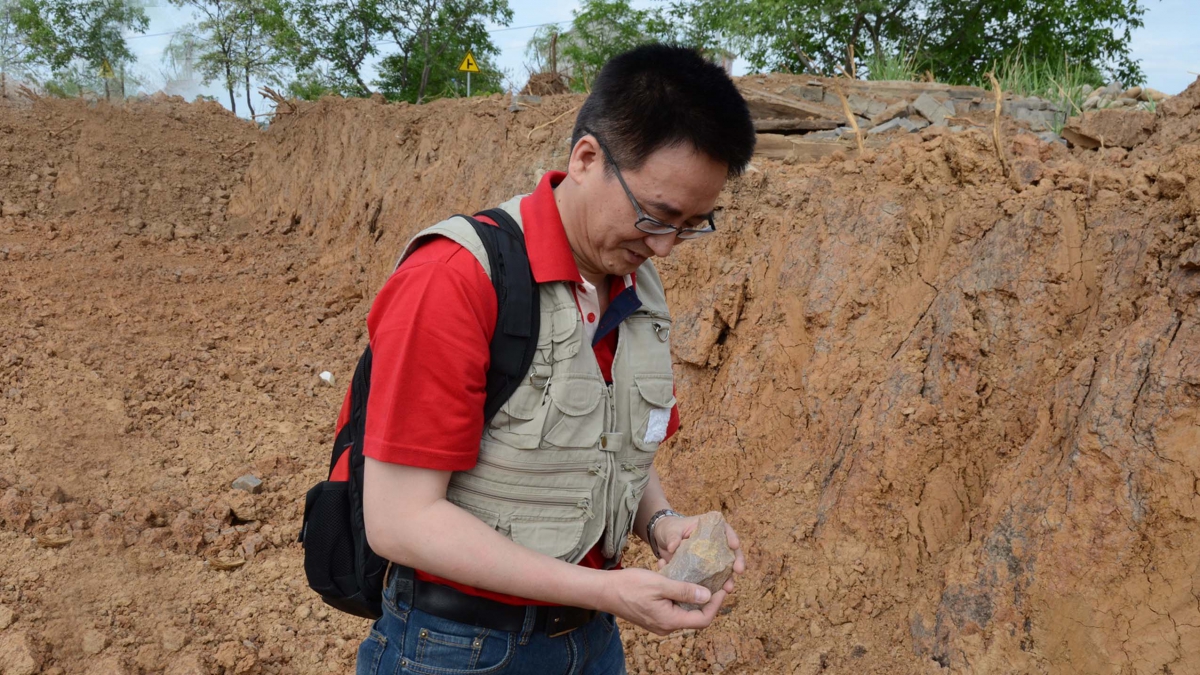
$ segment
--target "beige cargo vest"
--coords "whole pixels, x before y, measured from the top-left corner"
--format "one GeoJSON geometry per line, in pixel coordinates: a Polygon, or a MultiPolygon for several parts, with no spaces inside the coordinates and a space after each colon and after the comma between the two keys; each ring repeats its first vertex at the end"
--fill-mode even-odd
{"type": "MultiPolygon", "coordinates": [[[[590,345],[569,282],[540,283],[540,329],[536,353],[528,376],[483,432],[477,466],[470,470],[452,474],[447,498],[520,545],[575,564],[602,540],[603,553],[611,566],[627,541],[658,445],[664,438],[674,398],[669,339],[671,323],[660,278],[649,260],[638,269],[636,289],[643,306],[622,323],[612,371],[613,383],[606,385],[590,345]]],[[[490,276],[490,263],[473,227],[461,218],[451,218],[421,232],[406,246],[401,262],[424,237],[440,235],[459,243],[474,255],[490,276]]],[[[522,226],[519,196],[500,206],[522,226]]]]}

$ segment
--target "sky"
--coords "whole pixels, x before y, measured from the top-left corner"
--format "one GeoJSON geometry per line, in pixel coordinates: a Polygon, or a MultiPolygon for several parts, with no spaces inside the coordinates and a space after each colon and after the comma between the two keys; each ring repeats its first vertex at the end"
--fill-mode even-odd
{"type": "MultiPolygon", "coordinates": [[[[1149,86],[1169,94],[1179,93],[1200,74],[1200,0],[1146,0],[1145,26],[1133,32],[1131,46],[1133,58],[1141,60],[1149,86]]],[[[508,0],[514,16],[510,27],[497,27],[491,36],[501,52],[495,64],[519,86],[527,77],[524,52],[526,44],[538,25],[558,21],[566,28],[579,4],[578,0],[561,0],[557,2],[536,2],[532,0],[508,0]]],[[[145,90],[157,91],[166,82],[162,72],[162,54],[173,31],[192,21],[190,10],[178,8],[160,0],[146,8],[151,22],[145,35],[129,35],[129,45],[138,58],[137,70],[146,82],[145,90]]],[[[199,93],[214,95],[228,108],[228,97],[218,86],[198,84],[184,95],[190,99],[199,93]]],[[[735,61],[735,74],[743,74],[748,69],[744,60],[735,61]]],[[[633,0],[634,7],[649,7],[653,0],[633,0]]],[[[239,100],[238,113],[246,115],[244,100],[239,100]]],[[[256,110],[266,109],[262,99],[255,101],[256,110]]]]}

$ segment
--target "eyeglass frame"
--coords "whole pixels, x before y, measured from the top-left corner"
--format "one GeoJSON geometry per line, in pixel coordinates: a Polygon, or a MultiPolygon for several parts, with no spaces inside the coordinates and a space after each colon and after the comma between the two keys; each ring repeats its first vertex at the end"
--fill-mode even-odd
{"type": "Polygon", "coordinates": [[[696,239],[715,232],[716,230],[713,213],[707,214],[707,229],[679,227],[666,223],[646,213],[624,180],[619,168],[606,146],[596,133],[584,128],[584,133],[590,135],[594,138],[612,167],[621,186],[636,211],[638,218],[634,225],[636,229],[648,235],[657,236],[674,233],[677,238],[683,240],[696,239]],[[644,221],[665,229],[665,231],[653,232],[646,230],[641,225],[644,221]]]}

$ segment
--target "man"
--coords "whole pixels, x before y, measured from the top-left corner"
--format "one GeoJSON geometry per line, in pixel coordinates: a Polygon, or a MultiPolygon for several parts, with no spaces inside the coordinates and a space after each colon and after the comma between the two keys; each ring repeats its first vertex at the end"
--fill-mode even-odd
{"type": "MultiPolygon", "coordinates": [[[[619,559],[630,532],[648,541],[663,565],[698,522],[672,512],[652,463],[656,448],[678,427],[669,348],[670,320],[660,279],[649,259],[714,230],[714,207],[728,177],[742,173],[752,154],[755,135],[745,102],[724,72],[691,50],[651,44],[617,56],[600,73],[577,119],[566,173],[549,172],[533,193],[500,206],[522,225],[540,304],[540,334],[530,374],[484,429],[485,379],[497,312],[497,296],[477,252],[478,237],[463,219],[451,219],[417,236],[374,303],[367,321],[374,358],[365,432],[364,517],[371,549],[393,563],[384,593],[384,612],[358,650],[358,673],[625,673],[624,656],[613,614],[660,634],[709,625],[734,582],[715,592],[643,569],[619,569],[619,559]],[[687,612],[676,601],[703,605],[687,612]]],[[[745,570],[737,536],[729,529],[729,544],[737,551],[736,574],[745,570]]]]}

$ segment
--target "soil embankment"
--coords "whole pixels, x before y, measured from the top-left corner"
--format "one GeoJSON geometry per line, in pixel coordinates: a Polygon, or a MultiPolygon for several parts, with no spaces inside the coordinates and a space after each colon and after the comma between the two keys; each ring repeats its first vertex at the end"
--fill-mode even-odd
{"type": "MultiPolygon", "coordinates": [[[[673,344],[684,427],[658,462],[676,506],[696,512],[720,507],[748,544],[750,569],[728,611],[710,630],[663,640],[627,630],[630,672],[850,673],[1184,673],[1200,665],[1200,544],[1195,531],[1200,457],[1200,84],[1160,107],[1150,139],[1133,149],[1069,150],[1008,127],[999,157],[987,129],[925,130],[856,159],[834,156],[810,165],[763,160],[726,190],[718,235],[682,246],[661,266],[675,316],[673,344]]],[[[304,489],[324,474],[331,425],[361,343],[366,310],[408,236],[447,214],[483,208],[532,187],[541,172],[563,164],[577,96],[554,96],[514,114],[497,98],[414,106],[328,100],[304,107],[260,133],[231,117],[205,111],[206,148],[180,141],[180,169],[153,172],[186,188],[113,203],[67,196],[67,176],[103,189],[93,170],[103,160],[119,185],[150,181],[135,142],[194,108],[170,103],[122,112],[38,102],[30,111],[1,109],[0,135],[9,172],[39,173],[43,155],[58,169],[48,197],[0,220],[0,343],[0,626],[0,662],[10,669],[113,672],[347,672],[366,623],[325,609],[305,589],[295,536],[304,489]],[[229,491],[230,481],[249,471],[264,479],[261,495],[229,491]],[[86,120],[37,150],[37,138],[70,123],[73,114],[86,120]],[[105,154],[93,154],[110,134],[130,134],[105,154]],[[319,383],[321,369],[340,378],[335,389],[319,383]]],[[[34,195],[4,187],[4,204],[34,195]]],[[[645,565],[649,554],[638,546],[628,563],[645,565]]]]}

